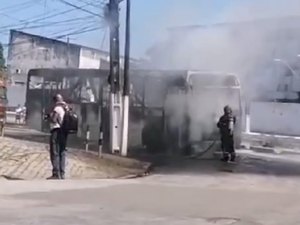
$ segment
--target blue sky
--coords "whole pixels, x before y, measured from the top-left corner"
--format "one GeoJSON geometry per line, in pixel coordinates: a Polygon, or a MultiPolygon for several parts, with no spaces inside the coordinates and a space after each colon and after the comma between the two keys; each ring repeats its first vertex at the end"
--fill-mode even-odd
{"type": "MultiPolygon", "coordinates": [[[[1,0],[0,13],[1,18],[0,27],[0,40],[3,44],[8,43],[8,32],[10,28],[19,29],[35,34],[48,36],[53,38],[86,29],[88,30],[99,27],[104,27],[99,30],[78,35],[70,35],[71,42],[86,45],[91,47],[108,49],[108,33],[103,22],[102,18],[94,16],[82,11],[76,10],[62,3],[58,0],[1,0]],[[66,21],[63,24],[56,23],[60,21],[66,21]],[[75,21],[71,21],[75,18],[80,18],[75,21]],[[61,13],[68,10],[72,11],[61,13]],[[59,14],[54,17],[55,14],[59,14]]],[[[142,57],[145,51],[154,43],[163,37],[167,27],[184,25],[201,24],[207,24],[216,22],[222,20],[222,15],[230,8],[235,7],[246,2],[258,2],[258,0],[132,0],[132,55],[135,57],[142,57]]],[[[65,0],[78,6],[84,6],[84,8],[97,14],[103,13],[100,8],[101,4],[105,0],[65,0]],[[96,5],[87,5],[89,2],[96,5]]],[[[124,3],[121,3],[121,34],[124,34],[124,16],[125,12],[124,3]]],[[[284,0],[260,0],[271,4],[284,0]]],[[[66,41],[66,36],[61,39],[66,41]]]]}

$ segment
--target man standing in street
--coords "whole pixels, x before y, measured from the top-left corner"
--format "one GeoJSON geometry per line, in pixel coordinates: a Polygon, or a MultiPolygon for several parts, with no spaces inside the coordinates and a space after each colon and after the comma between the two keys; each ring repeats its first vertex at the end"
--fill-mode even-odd
{"type": "Polygon", "coordinates": [[[68,105],[64,102],[63,98],[60,94],[56,94],[53,98],[54,105],[51,111],[49,116],[50,122],[50,158],[52,165],[52,176],[47,179],[65,179],[65,157],[66,143],[67,133],[62,128],[62,126],[66,110],[68,110],[68,105]]]}
{"type": "Polygon", "coordinates": [[[217,124],[217,125],[220,130],[221,139],[221,143],[223,154],[223,158],[222,160],[226,162],[234,162],[236,157],[234,146],[234,126],[236,122],[236,119],[233,114],[230,106],[225,106],[224,109],[224,115],[221,116],[217,124]]]}

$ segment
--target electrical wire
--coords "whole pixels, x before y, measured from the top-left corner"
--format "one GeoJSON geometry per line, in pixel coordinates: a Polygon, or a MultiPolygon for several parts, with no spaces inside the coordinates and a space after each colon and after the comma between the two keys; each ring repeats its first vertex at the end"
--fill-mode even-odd
{"type": "Polygon", "coordinates": [[[17,18],[11,16],[5,13],[1,12],[0,11],[0,15],[1,15],[13,20],[18,20],[20,22],[26,22],[23,20],[21,20],[17,18]]]}
{"type": "MultiPolygon", "coordinates": [[[[13,27],[20,26],[24,25],[25,26],[31,23],[35,23],[43,21],[47,19],[53,18],[56,17],[67,14],[68,13],[72,12],[76,10],[75,8],[71,9],[70,9],[54,13],[49,15],[45,17],[45,15],[43,14],[41,14],[35,17],[30,18],[25,20],[25,22],[18,24],[13,24],[2,26],[0,26],[0,29],[9,28],[13,27]]],[[[80,7],[83,7],[87,5],[84,5],[80,7]]]]}
{"type": "MultiPolygon", "coordinates": [[[[81,17],[77,18],[69,19],[61,21],[52,21],[46,22],[42,24],[32,25],[33,26],[20,27],[13,29],[21,31],[25,29],[34,29],[52,26],[62,26],[73,25],[71,24],[77,25],[75,24],[79,22],[77,21],[91,22],[91,18],[92,19],[94,18],[91,16],[84,16],[86,17],[81,17]]],[[[12,29],[8,29],[0,31],[0,33],[3,33],[8,32],[12,29]]]]}
{"type": "Polygon", "coordinates": [[[82,26],[77,25],[77,26],[70,27],[67,29],[65,29],[53,32],[54,33],[49,33],[48,37],[49,36],[55,38],[59,36],[63,36],[67,33],[81,31],[92,28],[96,27],[100,24],[92,24],[88,26],[85,24],[80,25],[82,26]]]}
{"type": "MultiPolygon", "coordinates": [[[[51,23],[47,24],[40,24],[40,22],[44,21],[47,19],[57,17],[61,15],[64,15],[73,11],[78,10],[78,8],[82,9],[86,6],[89,5],[89,2],[88,2],[83,5],[67,10],[62,11],[57,13],[51,14],[47,16],[44,14],[39,15],[28,20],[24,20],[20,23],[18,24],[8,25],[0,27],[0,33],[6,34],[7,35],[9,30],[7,28],[11,29],[13,26],[15,30],[33,29],[35,29],[44,26],[51,26],[51,23]],[[39,23],[38,25],[34,25],[30,27],[27,26],[30,24],[37,24],[35,23],[39,23]],[[23,27],[19,27],[22,25],[24,25],[23,27]]],[[[32,1],[28,1],[27,4],[30,3],[32,3],[32,1]]],[[[102,17],[100,15],[96,14],[98,17],[102,17]]],[[[53,23],[54,26],[57,23],[53,23]]]]}
{"type": "MultiPolygon", "coordinates": [[[[61,31],[59,32],[53,33],[50,38],[51,39],[61,39],[70,36],[75,36],[81,34],[98,30],[105,28],[105,26],[86,26],[78,29],[78,27],[76,28],[72,28],[68,30],[70,32],[62,34],[61,35],[61,31]]],[[[28,43],[28,40],[24,40],[26,41],[22,41],[15,43],[10,43],[2,44],[3,47],[8,47],[25,44],[28,43]]],[[[66,31],[65,29],[64,31],[66,31]]],[[[35,36],[34,34],[33,36],[35,36]]]]}
{"type": "Polygon", "coordinates": [[[70,6],[78,10],[80,10],[84,12],[88,13],[95,16],[103,18],[104,17],[91,11],[84,8],[71,3],[65,0],[57,0],[65,4],[66,5],[70,6]]]}
{"type": "Polygon", "coordinates": [[[16,11],[24,10],[25,9],[33,6],[34,4],[32,3],[35,3],[40,0],[30,0],[22,3],[21,3],[13,5],[8,6],[3,8],[0,8],[0,12],[5,12],[11,9],[15,12],[16,11]]]}
{"type": "MultiPolygon", "coordinates": [[[[68,33],[65,33],[69,30],[64,29],[63,31],[57,32],[54,34],[57,36],[53,36],[52,39],[60,39],[71,36],[74,36],[94,31],[99,30],[105,28],[105,26],[97,25],[99,26],[86,26],[78,29],[78,23],[75,24],[76,21],[84,20],[87,22],[91,20],[95,16],[102,18],[103,16],[95,13],[84,8],[84,7],[89,6],[96,6],[95,4],[91,4],[91,2],[85,1],[81,1],[85,4],[78,6],[76,5],[64,0],[58,0],[72,7],[72,9],[70,9],[54,13],[48,14],[48,16],[45,16],[45,13],[25,20],[19,20],[21,23],[11,25],[7,25],[0,27],[0,33],[7,32],[9,27],[9,31],[13,27],[17,26],[18,31],[19,30],[40,28],[44,26],[65,26],[73,24],[77,27],[71,28],[68,33]],[[46,22],[40,23],[48,19],[56,17],[75,11],[76,10],[87,12],[93,16],[72,19],[61,21],[46,22]],[[27,25],[32,24],[32,27],[27,25]],[[60,33],[64,32],[63,34],[60,33]]],[[[19,6],[20,9],[27,7],[34,2],[38,0],[24,2],[23,4],[16,4],[16,5],[0,9],[0,10],[4,10],[13,9],[13,7],[19,6]]],[[[16,45],[20,45],[29,42],[27,41],[20,42],[16,43],[3,44],[3,47],[10,47],[16,45]]],[[[104,4],[102,1],[98,4],[104,4]]],[[[17,55],[22,54],[21,52],[17,55]]]]}
{"type": "Polygon", "coordinates": [[[104,6],[105,5],[107,4],[103,2],[105,1],[99,1],[99,3],[93,3],[86,0],[76,0],[82,3],[85,3],[89,5],[90,6],[94,7],[98,9],[104,6]]]}

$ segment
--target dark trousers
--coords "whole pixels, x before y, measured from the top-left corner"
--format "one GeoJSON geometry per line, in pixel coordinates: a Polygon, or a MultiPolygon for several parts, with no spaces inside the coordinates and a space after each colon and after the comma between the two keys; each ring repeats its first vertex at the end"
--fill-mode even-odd
{"type": "Polygon", "coordinates": [[[223,159],[226,161],[230,161],[228,160],[234,161],[236,157],[234,146],[234,139],[233,135],[227,134],[221,134],[221,140],[223,155],[223,159]]]}
{"type": "Polygon", "coordinates": [[[56,177],[63,177],[65,174],[65,166],[66,150],[65,152],[66,146],[66,134],[61,129],[57,128],[51,131],[50,140],[50,158],[52,165],[52,175],[56,177]]]}

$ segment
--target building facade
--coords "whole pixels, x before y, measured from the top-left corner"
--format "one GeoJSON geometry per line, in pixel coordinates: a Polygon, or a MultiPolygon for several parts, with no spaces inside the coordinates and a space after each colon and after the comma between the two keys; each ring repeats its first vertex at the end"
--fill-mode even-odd
{"type": "Polygon", "coordinates": [[[24,97],[26,90],[27,74],[30,69],[41,68],[66,68],[101,69],[109,69],[109,52],[99,50],[67,42],[60,41],[45,37],[31,34],[14,30],[11,30],[9,44],[7,62],[8,70],[13,84],[8,89],[9,106],[17,106],[18,104],[23,105],[25,101],[24,97]]]}
{"type": "Polygon", "coordinates": [[[35,68],[74,68],[97,69],[107,65],[104,63],[109,61],[109,54],[108,52],[79,45],[35,35],[14,30],[11,30],[10,35],[7,63],[9,70],[11,74],[27,74],[30,69],[35,68]]]}

